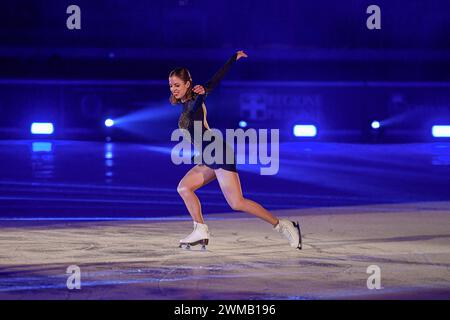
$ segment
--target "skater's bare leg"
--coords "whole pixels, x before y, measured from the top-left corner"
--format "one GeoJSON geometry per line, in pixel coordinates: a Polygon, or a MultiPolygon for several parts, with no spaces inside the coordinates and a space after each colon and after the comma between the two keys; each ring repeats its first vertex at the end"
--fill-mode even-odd
{"type": "Polygon", "coordinates": [[[216,169],[215,172],[217,178],[221,189],[228,203],[233,210],[239,211],[243,211],[254,215],[266,221],[274,226],[278,224],[278,219],[274,216],[268,211],[259,204],[251,200],[244,198],[242,193],[241,186],[238,173],[221,169],[216,169]]]}
{"type": "Polygon", "coordinates": [[[177,190],[184,202],[191,216],[194,221],[200,223],[204,223],[201,210],[201,205],[199,200],[194,191],[212,181],[216,178],[214,170],[204,165],[197,165],[187,172],[178,185],[177,190]]]}

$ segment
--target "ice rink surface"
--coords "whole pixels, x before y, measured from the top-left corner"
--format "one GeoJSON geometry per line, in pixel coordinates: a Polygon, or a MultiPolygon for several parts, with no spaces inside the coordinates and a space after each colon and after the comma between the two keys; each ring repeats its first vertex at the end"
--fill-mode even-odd
{"type": "Polygon", "coordinates": [[[450,202],[437,202],[394,205],[382,205],[275,211],[277,215],[301,221],[305,246],[300,250],[290,248],[285,240],[266,223],[239,213],[233,213],[207,216],[207,220],[212,236],[206,251],[201,251],[199,245],[187,251],[177,247],[177,241],[191,231],[191,222],[185,220],[93,222],[49,223],[27,222],[7,222],[0,236],[0,299],[321,299],[450,299],[450,202]],[[68,290],[66,269],[72,265],[79,266],[81,273],[81,289],[68,290]],[[367,282],[372,273],[368,266],[379,266],[381,289],[368,289],[367,282]]]}
{"type": "Polygon", "coordinates": [[[205,253],[194,247],[189,251],[178,248],[178,241],[192,231],[192,222],[175,188],[190,166],[175,166],[170,161],[170,145],[160,145],[66,141],[24,141],[0,141],[1,168],[0,174],[0,299],[367,299],[450,299],[450,145],[445,142],[385,145],[304,142],[280,144],[280,172],[273,176],[260,176],[258,166],[238,165],[244,196],[260,203],[276,215],[299,221],[304,235],[303,250],[291,249],[285,240],[266,223],[247,214],[231,211],[215,180],[197,192],[212,237],[205,253]],[[69,266],[80,267],[80,289],[68,290],[69,266]],[[367,282],[374,284],[374,270],[379,270],[380,289],[368,289],[367,282]]]}

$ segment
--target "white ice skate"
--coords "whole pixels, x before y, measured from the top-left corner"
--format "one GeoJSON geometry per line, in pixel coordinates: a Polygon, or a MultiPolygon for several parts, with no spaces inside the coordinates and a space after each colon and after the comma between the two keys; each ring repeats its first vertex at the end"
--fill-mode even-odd
{"type": "Polygon", "coordinates": [[[302,238],[299,223],[285,219],[279,219],[279,223],[274,227],[274,231],[275,230],[282,234],[289,242],[291,247],[295,248],[302,249],[302,238]]]}
{"type": "Polygon", "coordinates": [[[180,244],[179,246],[181,249],[184,245],[186,249],[190,249],[190,246],[194,246],[198,244],[202,244],[202,250],[206,250],[206,245],[208,245],[209,239],[209,233],[207,225],[205,224],[198,223],[194,221],[194,229],[191,234],[184,238],[185,239],[180,240],[180,244]]]}

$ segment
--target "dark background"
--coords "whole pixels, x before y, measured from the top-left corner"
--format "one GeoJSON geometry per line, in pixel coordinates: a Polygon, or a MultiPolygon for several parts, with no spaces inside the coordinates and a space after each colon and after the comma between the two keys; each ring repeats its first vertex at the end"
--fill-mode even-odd
{"type": "Polygon", "coordinates": [[[430,130],[432,124],[450,124],[450,3],[444,0],[424,1],[303,1],[212,1],[200,0],[150,1],[98,0],[94,1],[20,0],[2,3],[0,16],[0,138],[29,137],[29,127],[32,121],[51,121],[55,123],[54,137],[72,139],[103,139],[108,135],[127,140],[167,141],[170,133],[176,127],[179,109],[169,105],[167,79],[169,71],[178,66],[188,66],[196,83],[203,83],[237,50],[245,50],[250,58],[238,62],[208,101],[208,117],[211,125],[220,128],[235,128],[240,120],[246,120],[251,128],[280,128],[282,138],[292,139],[292,125],[296,123],[314,123],[318,128],[318,140],[344,141],[422,141],[431,139],[430,130]],[[67,6],[75,4],[81,8],[81,30],[67,30],[67,6]],[[381,8],[381,30],[367,30],[367,6],[375,4],[381,8]],[[121,118],[137,112],[132,121],[125,120],[107,132],[103,124],[106,117],[121,118]],[[373,119],[386,120],[386,126],[376,134],[369,127],[373,119]],[[250,113],[260,107],[261,113],[250,113]]]}

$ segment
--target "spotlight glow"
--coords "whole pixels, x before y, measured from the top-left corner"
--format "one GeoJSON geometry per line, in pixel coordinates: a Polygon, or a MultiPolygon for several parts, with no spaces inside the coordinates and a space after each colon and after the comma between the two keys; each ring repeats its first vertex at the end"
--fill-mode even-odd
{"type": "Polygon", "coordinates": [[[434,125],[432,128],[432,133],[433,137],[450,137],[450,125],[434,125]]]}
{"type": "Polygon", "coordinates": [[[32,145],[32,151],[35,152],[51,152],[52,150],[52,143],[48,142],[33,142],[32,145]]]}
{"type": "Polygon", "coordinates": [[[379,129],[380,127],[380,122],[375,120],[375,122],[374,120],[371,124],[371,127],[374,129],[379,129]]]}
{"type": "Polygon", "coordinates": [[[317,128],[313,125],[295,125],[293,128],[293,130],[294,136],[299,137],[315,137],[317,134],[317,128]]]}
{"type": "Polygon", "coordinates": [[[34,134],[52,134],[54,131],[54,127],[52,123],[43,123],[34,122],[31,126],[31,133],[34,134]]]}
{"type": "Polygon", "coordinates": [[[114,121],[112,119],[109,119],[105,120],[105,126],[110,127],[112,127],[114,125],[114,121]]]}
{"type": "Polygon", "coordinates": [[[242,121],[239,122],[239,127],[243,128],[247,127],[247,122],[242,120],[242,121]]]}

